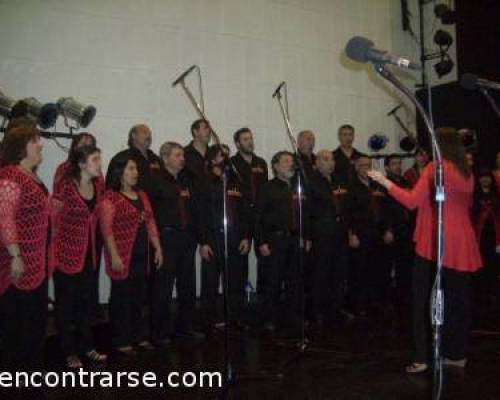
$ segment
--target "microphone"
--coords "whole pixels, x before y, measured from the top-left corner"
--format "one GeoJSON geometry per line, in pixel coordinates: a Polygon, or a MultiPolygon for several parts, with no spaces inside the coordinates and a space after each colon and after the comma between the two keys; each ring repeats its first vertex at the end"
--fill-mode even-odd
{"type": "Polygon", "coordinates": [[[470,73],[464,73],[461,78],[460,83],[462,87],[469,90],[482,89],[486,89],[500,90],[500,83],[479,78],[477,75],[470,73]]]}
{"type": "Polygon", "coordinates": [[[391,64],[404,68],[415,70],[421,70],[421,65],[413,62],[407,58],[390,54],[386,51],[375,48],[373,42],[363,37],[355,36],[350,39],[346,46],[345,51],[346,55],[351,59],[355,61],[362,62],[370,61],[374,63],[391,64]]]}
{"type": "Polygon", "coordinates": [[[272,98],[276,98],[275,97],[280,95],[281,88],[285,85],[285,81],[282,81],[274,92],[272,96],[272,98]]]}
{"type": "Polygon", "coordinates": [[[391,116],[392,115],[403,106],[403,103],[401,103],[395,107],[390,111],[387,114],[387,116],[391,116]]]}
{"type": "Polygon", "coordinates": [[[174,87],[186,78],[187,74],[188,76],[192,71],[194,69],[198,66],[194,65],[192,66],[178,77],[172,84],[172,87],[174,87]]]}

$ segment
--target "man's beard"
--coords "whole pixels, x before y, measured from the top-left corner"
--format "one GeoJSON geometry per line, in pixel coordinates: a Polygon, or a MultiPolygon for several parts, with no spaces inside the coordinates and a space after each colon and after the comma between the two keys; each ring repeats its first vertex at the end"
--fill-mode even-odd
{"type": "Polygon", "coordinates": [[[254,151],[253,147],[252,149],[249,149],[242,147],[241,146],[240,150],[243,154],[248,155],[253,155],[254,151]]]}

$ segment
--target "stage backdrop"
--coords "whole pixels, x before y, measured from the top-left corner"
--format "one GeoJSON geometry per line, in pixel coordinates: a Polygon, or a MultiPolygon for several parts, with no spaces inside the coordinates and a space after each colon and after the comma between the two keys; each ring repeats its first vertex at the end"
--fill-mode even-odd
{"type": "MultiPolygon", "coordinates": [[[[280,81],[286,80],[288,84],[292,127],[297,131],[308,127],[317,133],[317,149],[336,147],[336,128],[343,123],[352,123],[357,131],[356,147],[367,151],[367,137],[374,132],[385,132],[391,139],[387,150],[398,150],[394,122],[385,115],[399,100],[374,79],[374,74],[345,60],[342,53],[347,40],[355,34],[372,38],[380,48],[402,50],[409,55],[418,47],[401,29],[400,1],[394,0],[131,0],[0,0],[0,89],[14,98],[33,96],[44,102],[52,102],[63,96],[70,96],[97,107],[97,116],[88,130],[96,135],[106,165],[112,155],[125,148],[127,132],[132,125],[143,122],[148,124],[154,132],[153,150],[157,151],[163,141],[174,140],[187,144],[190,139],[189,125],[197,116],[180,88],[173,89],[170,84],[182,71],[194,64],[200,65],[203,77],[206,112],[214,127],[233,150],[232,133],[242,126],[250,126],[255,134],[257,153],[268,160],[276,150],[289,148],[278,106],[270,96],[280,81]]],[[[40,172],[45,182],[51,187],[53,171],[66,155],[54,141],[45,141],[44,160],[40,172]]],[[[109,280],[101,276],[101,300],[106,303],[109,293],[109,280]]],[[[197,84],[194,73],[187,82],[197,94],[197,84]]],[[[255,261],[252,255],[251,279],[255,283],[255,261]]],[[[55,129],[65,131],[61,118],[55,129]]],[[[68,146],[68,142],[61,140],[59,145],[68,146]]]]}

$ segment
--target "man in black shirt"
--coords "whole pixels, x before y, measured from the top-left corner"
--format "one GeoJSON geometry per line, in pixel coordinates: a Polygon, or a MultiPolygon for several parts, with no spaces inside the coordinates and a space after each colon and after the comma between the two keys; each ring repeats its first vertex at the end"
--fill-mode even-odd
{"type": "Polygon", "coordinates": [[[173,285],[176,284],[179,307],[177,321],[175,329],[179,335],[199,339],[205,336],[193,329],[196,295],[195,254],[199,235],[198,228],[200,224],[201,209],[194,199],[192,185],[186,176],[182,176],[181,172],[184,167],[184,150],[180,144],[173,142],[167,142],[161,146],[160,153],[163,165],[152,177],[151,181],[152,191],[150,196],[155,214],[157,224],[160,231],[165,263],[163,268],[155,272],[153,279],[152,296],[152,333],[153,341],[159,345],[168,344],[168,338],[172,332],[170,312],[172,297],[173,285]]]}
{"type": "MultiPolygon", "coordinates": [[[[310,180],[315,168],[316,156],[314,153],[315,141],[315,134],[310,130],[302,130],[297,137],[297,147],[298,155],[304,171],[305,177],[302,177],[302,184],[306,194],[310,188],[310,180]]],[[[304,259],[304,283],[305,305],[305,312],[306,320],[314,319],[313,314],[312,316],[313,300],[312,263],[311,254],[307,254],[304,259]]]]}
{"type": "MultiPolygon", "coordinates": [[[[393,261],[396,283],[396,297],[394,300],[396,309],[399,310],[400,317],[405,317],[408,313],[411,295],[411,269],[414,258],[414,244],[412,238],[414,227],[414,217],[413,213],[389,195],[388,198],[388,212],[392,217],[392,230],[394,237],[394,242],[390,254],[393,261]]],[[[400,187],[410,189],[412,185],[402,176],[402,158],[396,155],[388,155],[385,160],[385,167],[388,180],[389,179],[400,187]]]]}
{"type": "Polygon", "coordinates": [[[257,192],[262,185],[268,181],[268,169],[266,161],[262,158],[258,157],[254,152],[254,143],[252,131],[248,128],[242,128],[235,132],[233,139],[238,151],[231,159],[233,165],[241,179],[241,190],[245,199],[252,209],[255,204],[257,192]]]}
{"type": "Polygon", "coordinates": [[[320,326],[327,321],[340,321],[342,317],[342,311],[344,304],[344,292],[348,269],[347,254],[348,256],[347,233],[348,191],[345,185],[332,179],[332,174],[334,170],[334,164],[332,152],[328,150],[322,150],[317,153],[316,164],[316,170],[312,173],[309,185],[309,200],[311,224],[311,233],[313,242],[312,257],[312,285],[313,317],[315,322],[320,326]]]}
{"type": "Polygon", "coordinates": [[[161,162],[160,158],[150,150],[152,135],[150,128],[144,124],[140,124],[132,127],[129,132],[128,139],[128,149],[121,151],[112,158],[109,164],[106,179],[106,185],[108,185],[110,180],[111,172],[115,167],[115,160],[121,159],[125,155],[131,155],[136,162],[139,173],[139,178],[137,186],[139,189],[144,191],[149,195],[151,191],[151,177],[152,173],[160,168],[161,162]]]}
{"type": "Polygon", "coordinates": [[[315,137],[314,133],[310,130],[303,130],[298,134],[297,141],[298,152],[306,175],[306,179],[309,180],[315,168],[316,156],[314,153],[315,141],[315,137]]]}
{"type": "MultiPolygon", "coordinates": [[[[227,160],[220,146],[214,145],[207,150],[207,156],[210,184],[210,189],[205,199],[201,225],[200,254],[202,259],[201,272],[202,276],[201,297],[203,312],[208,331],[213,332],[217,326],[217,300],[220,278],[224,278],[224,239],[224,216],[223,179],[222,174],[227,165],[227,160]]],[[[249,250],[249,237],[247,205],[240,190],[239,184],[233,175],[228,174],[228,179],[226,189],[226,210],[228,237],[228,261],[227,259],[229,314],[230,320],[240,327],[246,327],[242,324],[241,315],[243,310],[244,292],[246,280],[246,275],[244,269],[244,260],[249,250]]]]}
{"type": "MultiPolygon", "coordinates": [[[[235,168],[240,181],[239,182],[244,201],[247,203],[248,214],[249,237],[250,241],[255,238],[254,232],[255,222],[255,205],[257,194],[262,186],[268,181],[268,169],[266,161],[262,158],[258,157],[254,152],[254,143],[252,131],[248,128],[241,128],[235,132],[233,137],[235,145],[238,150],[237,154],[231,158],[233,168],[235,168]]],[[[262,284],[260,279],[262,279],[261,270],[260,256],[255,246],[255,251],[257,258],[257,289],[260,294],[262,284]]],[[[248,253],[244,258],[244,268],[246,279],[248,281],[248,253]]]]}
{"type": "Polygon", "coordinates": [[[312,246],[309,237],[309,216],[306,197],[302,192],[304,234],[305,244],[299,243],[300,220],[299,215],[299,195],[292,179],[295,173],[294,157],[290,152],[282,151],[274,155],[271,162],[275,178],[263,185],[257,196],[256,209],[256,242],[264,263],[262,267],[266,272],[265,286],[262,291],[264,298],[263,317],[267,321],[266,328],[273,331],[277,320],[283,315],[293,328],[298,328],[300,320],[301,289],[302,281],[299,269],[299,260],[304,254],[299,253],[304,250],[308,252],[312,246]],[[283,284],[284,288],[285,308],[280,308],[280,300],[283,284]]]}
{"type": "Polygon", "coordinates": [[[335,166],[334,176],[337,181],[341,181],[348,183],[354,174],[353,162],[361,153],[356,149],[353,146],[355,135],[354,127],[347,124],[341,126],[338,130],[339,147],[333,151],[335,166]]]}
{"type": "Polygon", "coordinates": [[[200,119],[193,122],[191,126],[191,133],[193,138],[189,145],[184,148],[185,166],[184,174],[190,175],[190,178],[195,186],[194,190],[207,190],[209,182],[206,155],[211,138],[211,129],[208,121],[200,119]]]}
{"type": "Polygon", "coordinates": [[[369,179],[367,173],[371,167],[371,159],[365,155],[360,155],[355,160],[355,174],[349,186],[350,201],[349,244],[352,249],[352,282],[351,293],[355,301],[357,310],[361,314],[365,314],[367,305],[385,305],[390,282],[391,266],[388,257],[389,245],[393,242],[392,217],[389,213],[388,202],[388,196],[381,187],[369,179]]]}

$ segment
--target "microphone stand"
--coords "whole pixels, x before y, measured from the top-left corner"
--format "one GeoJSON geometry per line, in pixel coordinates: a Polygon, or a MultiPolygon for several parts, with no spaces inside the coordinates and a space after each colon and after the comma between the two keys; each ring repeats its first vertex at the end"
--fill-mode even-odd
{"type": "Polygon", "coordinates": [[[391,112],[387,115],[392,115],[398,124],[402,129],[407,137],[410,139],[414,146],[418,144],[416,139],[414,135],[407,126],[406,126],[402,120],[396,113],[397,110],[395,110],[391,112]]]}
{"type": "Polygon", "coordinates": [[[481,88],[480,90],[483,95],[485,96],[492,108],[498,118],[500,119],[500,109],[498,105],[496,103],[494,99],[486,88],[481,88]]]}
{"type": "Polygon", "coordinates": [[[185,93],[201,119],[203,119],[209,126],[211,134],[216,144],[221,150],[225,156],[225,164],[221,174],[222,182],[223,216],[222,224],[223,228],[223,291],[224,339],[224,383],[218,398],[223,399],[227,398],[230,386],[234,385],[240,381],[244,380],[267,379],[282,379],[281,374],[273,375],[266,374],[252,375],[238,375],[234,372],[230,355],[229,332],[229,302],[228,298],[229,288],[228,267],[229,269],[228,228],[228,219],[227,196],[228,169],[231,168],[240,182],[241,178],[231,159],[225,154],[219,137],[209,123],[204,111],[204,107],[199,104],[188,87],[185,82],[185,78],[190,71],[196,67],[198,70],[201,97],[203,100],[201,80],[201,73],[199,67],[193,66],[173,83],[172,87],[180,83],[185,93]]]}
{"type": "Polygon", "coordinates": [[[296,346],[299,352],[281,366],[284,369],[298,360],[307,352],[340,354],[340,352],[329,350],[310,347],[309,342],[305,334],[305,309],[304,276],[304,259],[305,251],[303,207],[304,184],[308,184],[307,176],[300,156],[295,138],[293,135],[288,112],[288,102],[286,88],[286,84],[282,83],[274,93],[273,96],[277,101],[280,107],[288,138],[290,142],[296,163],[297,188],[298,200],[299,222],[299,239],[298,246],[299,250],[298,259],[298,265],[301,291],[300,298],[300,317],[301,321],[300,330],[300,339],[296,346]],[[285,105],[282,101],[281,87],[285,85],[285,105]]]}
{"type": "Polygon", "coordinates": [[[437,140],[432,121],[422,105],[411,91],[382,63],[374,63],[375,71],[403,93],[415,106],[424,121],[427,130],[429,134],[433,151],[434,167],[435,200],[437,205],[437,255],[436,274],[431,296],[431,321],[433,329],[433,361],[434,365],[433,372],[433,377],[432,400],[439,400],[441,396],[442,382],[443,376],[441,347],[442,331],[444,320],[444,301],[442,283],[443,253],[444,247],[443,214],[443,209],[445,198],[443,161],[440,147],[437,140]]]}

